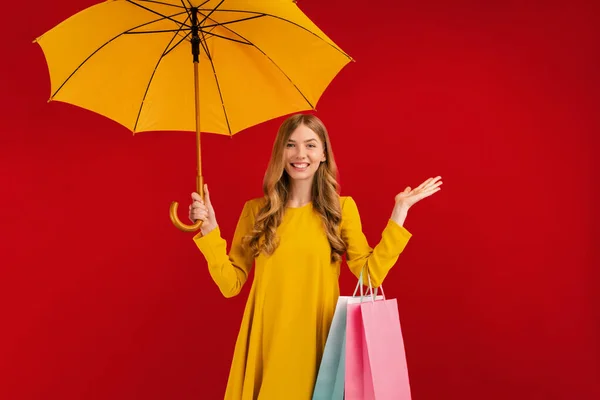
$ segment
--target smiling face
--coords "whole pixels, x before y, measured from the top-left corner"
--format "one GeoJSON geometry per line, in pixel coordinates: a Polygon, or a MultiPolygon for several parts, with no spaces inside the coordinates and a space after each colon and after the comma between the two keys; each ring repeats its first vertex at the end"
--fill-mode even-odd
{"type": "Polygon", "coordinates": [[[284,153],[284,166],[285,170],[292,180],[312,180],[321,163],[326,160],[323,144],[318,135],[304,124],[300,124],[291,134],[285,146],[284,153]]]}

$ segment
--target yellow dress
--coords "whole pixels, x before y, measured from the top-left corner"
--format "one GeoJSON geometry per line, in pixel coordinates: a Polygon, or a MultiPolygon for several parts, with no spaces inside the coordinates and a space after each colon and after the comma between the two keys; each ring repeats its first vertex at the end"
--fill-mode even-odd
{"type": "MultiPolygon", "coordinates": [[[[195,235],[194,241],[207,260],[209,273],[226,298],[237,295],[246,281],[251,267],[255,265],[255,274],[236,344],[225,396],[225,400],[310,400],[327,336],[339,294],[340,263],[331,264],[329,243],[319,215],[312,211],[312,202],[300,208],[288,208],[277,231],[281,244],[271,256],[260,255],[255,259],[242,249],[242,238],[251,231],[257,213],[264,199],[260,198],[246,202],[238,222],[229,253],[218,227],[205,236],[195,235]]],[[[374,286],[379,286],[405,247],[412,234],[390,219],[379,243],[374,249],[370,247],[363,233],[359,214],[355,201],[350,197],[340,197],[342,212],[341,234],[347,246],[346,260],[352,273],[358,277],[362,268],[367,265],[374,286]]]]}

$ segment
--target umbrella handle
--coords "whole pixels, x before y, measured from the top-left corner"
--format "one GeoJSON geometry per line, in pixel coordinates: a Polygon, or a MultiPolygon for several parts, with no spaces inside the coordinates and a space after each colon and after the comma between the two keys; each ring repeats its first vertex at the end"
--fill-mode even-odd
{"type": "Polygon", "coordinates": [[[176,227],[182,231],[187,232],[191,232],[199,230],[202,224],[202,220],[198,220],[192,225],[187,225],[181,222],[181,221],[178,217],[177,211],[178,209],[178,203],[174,201],[171,203],[170,210],[170,218],[172,222],[176,227]]]}
{"type": "MultiPolygon", "coordinates": [[[[199,113],[200,107],[199,101],[198,78],[198,63],[199,45],[200,41],[196,31],[193,30],[193,38],[192,42],[194,58],[194,80],[195,102],[196,119],[197,163],[197,175],[196,180],[197,192],[204,200],[204,183],[202,175],[200,128],[200,117],[199,113]]],[[[177,214],[178,204],[177,202],[172,202],[170,208],[170,218],[175,227],[185,232],[191,232],[199,230],[202,224],[202,220],[198,220],[192,225],[186,225],[180,221],[177,214]]],[[[197,27],[197,9],[192,8],[192,19],[195,27],[197,27]]]]}

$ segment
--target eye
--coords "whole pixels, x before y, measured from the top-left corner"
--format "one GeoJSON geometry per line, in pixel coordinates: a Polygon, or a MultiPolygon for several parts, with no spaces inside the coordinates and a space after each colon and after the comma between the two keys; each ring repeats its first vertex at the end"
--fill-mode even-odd
{"type": "Polygon", "coordinates": [[[286,147],[291,148],[289,147],[294,147],[294,144],[292,143],[288,143],[287,142],[286,147]]]}
{"type": "Polygon", "coordinates": [[[311,148],[316,148],[316,145],[311,143],[312,144],[308,144],[308,147],[311,148]]]}

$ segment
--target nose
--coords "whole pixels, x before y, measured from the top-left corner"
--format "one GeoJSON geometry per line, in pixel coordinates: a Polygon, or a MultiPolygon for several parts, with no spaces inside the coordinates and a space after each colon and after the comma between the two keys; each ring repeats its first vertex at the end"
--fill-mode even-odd
{"type": "Polygon", "coordinates": [[[302,146],[298,146],[297,150],[298,149],[296,154],[299,159],[304,159],[306,155],[306,151],[302,146]]]}
{"type": "Polygon", "coordinates": [[[298,146],[298,157],[302,158],[300,159],[305,159],[307,157],[306,154],[307,152],[305,147],[303,146],[298,146]]]}

